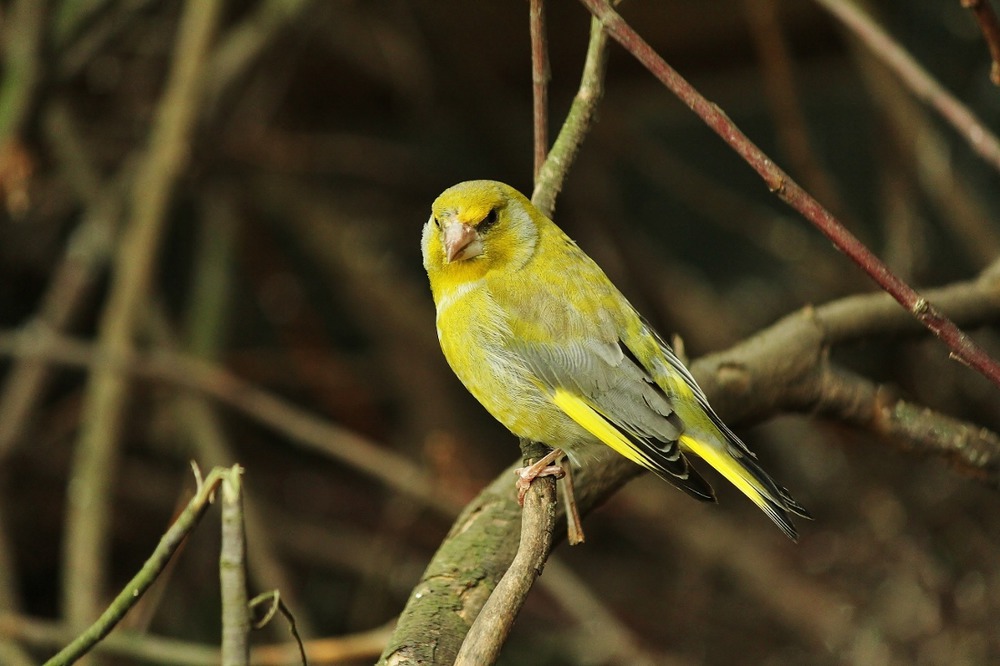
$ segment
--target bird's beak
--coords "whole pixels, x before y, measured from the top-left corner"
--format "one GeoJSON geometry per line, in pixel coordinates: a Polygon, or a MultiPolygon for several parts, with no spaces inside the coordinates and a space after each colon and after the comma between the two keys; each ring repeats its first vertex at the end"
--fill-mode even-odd
{"type": "Polygon", "coordinates": [[[445,226],[443,232],[447,262],[469,259],[481,255],[483,251],[482,243],[479,235],[473,227],[456,221],[445,226]]]}

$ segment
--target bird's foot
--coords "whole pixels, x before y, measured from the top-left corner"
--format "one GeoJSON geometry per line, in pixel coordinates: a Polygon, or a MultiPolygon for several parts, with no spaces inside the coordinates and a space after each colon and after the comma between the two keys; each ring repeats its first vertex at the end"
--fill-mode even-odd
{"type": "Polygon", "coordinates": [[[519,504],[523,507],[525,496],[533,480],[541,476],[552,476],[558,479],[563,477],[567,474],[561,466],[552,463],[563,455],[562,449],[554,449],[536,462],[526,467],[519,468],[514,471],[518,476],[516,483],[519,504]]]}

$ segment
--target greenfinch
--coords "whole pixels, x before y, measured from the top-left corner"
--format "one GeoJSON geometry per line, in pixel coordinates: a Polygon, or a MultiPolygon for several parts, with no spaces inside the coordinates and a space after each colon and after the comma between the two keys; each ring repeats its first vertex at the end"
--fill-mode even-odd
{"type": "Polygon", "coordinates": [[[488,412],[518,437],[562,450],[576,466],[608,447],[700,500],[715,501],[714,491],[689,462],[687,453],[702,458],[754,502],[790,539],[798,536],[789,514],[810,518],[809,513],[762,469],[747,446],[718,417],[690,372],[587,254],[516,189],[500,182],[481,180],[460,183],[444,191],[434,202],[422,233],[422,254],[436,308],[437,333],[445,358],[459,379],[488,412]]]}

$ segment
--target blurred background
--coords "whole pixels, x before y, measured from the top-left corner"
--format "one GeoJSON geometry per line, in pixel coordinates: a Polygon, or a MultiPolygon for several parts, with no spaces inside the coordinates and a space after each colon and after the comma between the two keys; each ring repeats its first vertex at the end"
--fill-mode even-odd
{"type": "MultiPolygon", "coordinates": [[[[204,358],[323,421],[410,462],[451,494],[468,500],[518,455],[516,441],[468,396],[442,360],[419,250],[420,231],[434,196],[457,181],[491,177],[530,193],[532,173],[530,45],[527,2],[227,0],[215,16],[175,0],[8,0],[0,3],[4,54],[0,95],[0,383],[0,662],[22,665],[52,653],[52,646],[28,635],[27,621],[76,626],[136,572],[194,487],[189,462],[245,466],[252,593],[279,586],[307,638],[336,637],[383,627],[396,616],[450,522],[373,475],[297,440],[254,415],[177,387],[177,381],[126,376],[118,402],[100,403],[89,372],[77,365],[17,358],[14,343],[59,330],[82,342],[119,337],[118,348],[169,349],[204,358]],[[78,561],[81,524],[99,526],[97,562],[78,561]],[[139,219],[152,227],[145,244],[125,231],[139,219]],[[90,581],[90,606],[70,593],[90,581]],[[95,438],[112,444],[101,454],[85,453],[95,438]],[[129,259],[122,247],[147,248],[129,259]]],[[[806,415],[783,415],[739,430],[770,472],[817,516],[794,546],[736,491],[717,481],[720,506],[701,506],[653,478],[641,477],[586,520],[587,544],[557,549],[546,589],[535,589],[502,656],[503,664],[985,664],[1000,660],[1000,522],[996,491],[953,471],[940,459],[919,459],[866,432],[806,415]]],[[[817,4],[798,0],[627,0],[619,10],[656,49],[905,279],[923,288],[974,278],[1000,255],[998,175],[817,4]]],[[[690,358],[726,348],[799,308],[874,289],[827,241],[769,193],[757,175],[621,49],[612,43],[604,101],[557,203],[555,217],[665,335],[680,334],[690,358]]],[[[972,15],[956,0],[884,0],[866,7],[903,47],[992,128],[1000,127],[1000,90],[989,80],[990,56],[972,15]]],[[[914,339],[878,337],[830,352],[838,362],[922,405],[995,431],[1000,428],[997,390],[925,336],[914,339]]],[[[219,643],[218,514],[211,510],[160,581],[126,620],[127,627],[191,644],[219,643]]],[[[589,15],[579,2],[548,2],[552,137],[577,90],[588,37],[589,15]]],[[[973,333],[996,357],[1000,343],[994,328],[973,333]]],[[[352,663],[371,663],[380,651],[383,632],[352,663]]],[[[257,642],[285,641],[281,627],[266,630],[257,642]]],[[[144,663],[136,657],[104,655],[99,663],[144,663]]]]}

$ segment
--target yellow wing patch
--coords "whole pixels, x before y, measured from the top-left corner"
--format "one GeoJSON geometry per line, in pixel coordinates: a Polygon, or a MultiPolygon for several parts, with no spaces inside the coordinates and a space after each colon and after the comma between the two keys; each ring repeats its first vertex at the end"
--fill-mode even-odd
{"type": "Polygon", "coordinates": [[[552,401],[577,423],[604,443],[623,456],[645,468],[649,468],[649,464],[638,452],[629,439],[604,417],[580,398],[561,388],[557,388],[554,393],[552,401]]]}

